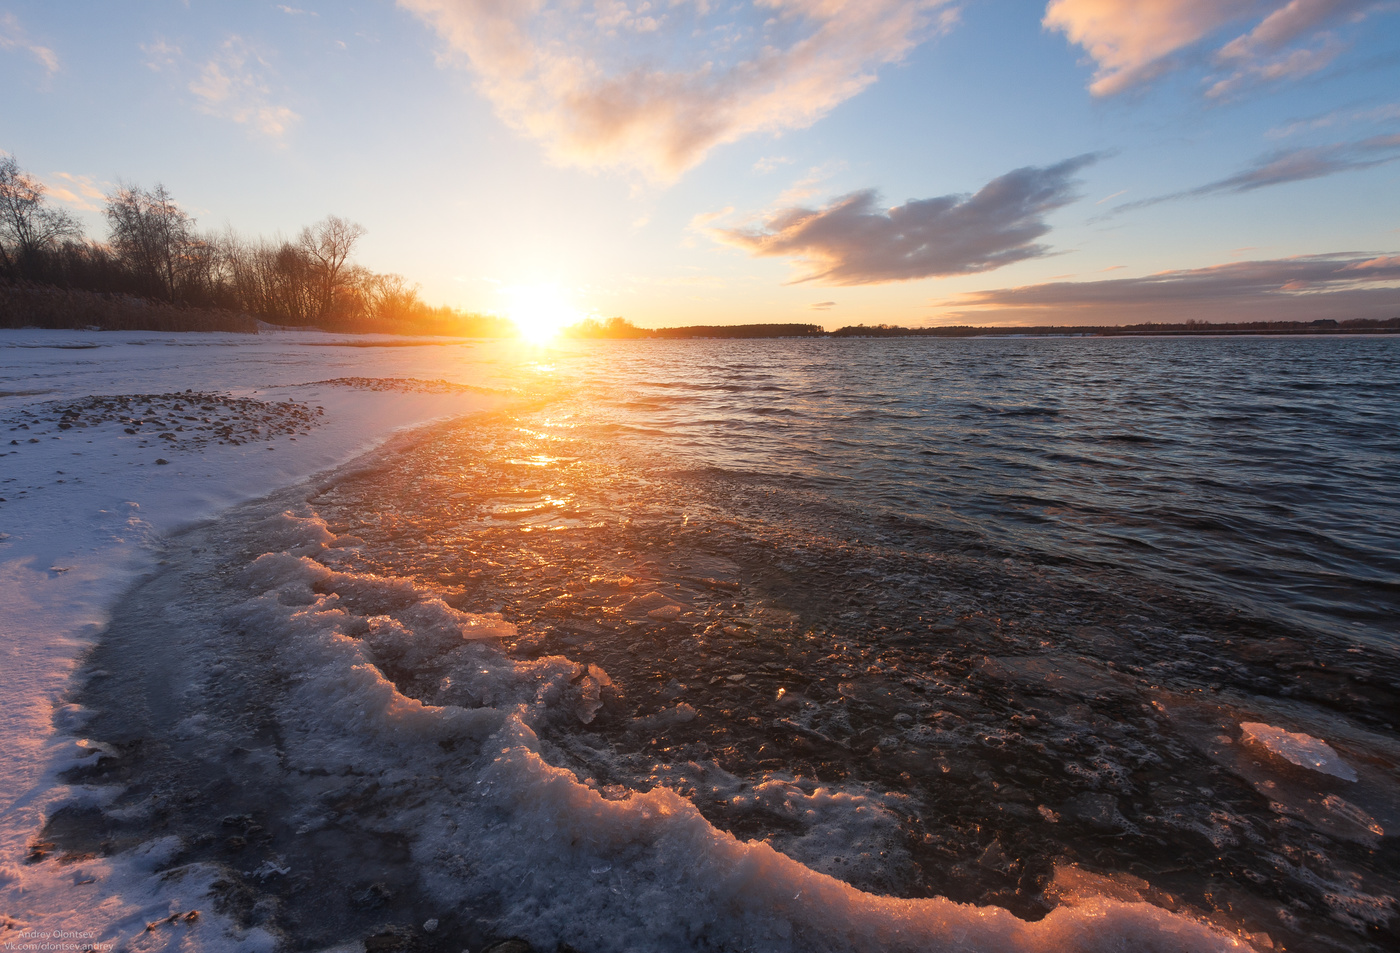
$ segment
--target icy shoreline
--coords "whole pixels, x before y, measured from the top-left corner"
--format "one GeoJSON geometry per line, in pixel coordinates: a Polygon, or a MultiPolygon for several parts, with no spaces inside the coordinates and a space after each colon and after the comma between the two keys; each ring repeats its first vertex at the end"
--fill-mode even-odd
{"type": "MultiPolygon", "coordinates": [[[[536,729],[586,714],[599,672],[560,656],[515,660],[496,643],[516,633],[504,620],[453,609],[421,582],[336,568],[361,539],[329,531],[293,487],[177,537],[182,555],[128,593],[92,662],[83,696],[97,712],[92,760],[69,775],[97,788],[119,779],[124,787],[102,804],[67,806],[62,847],[79,853],[98,842],[164,844],[159,862],[182,871],[224,871],[187,879],[238,914],[245,944],[337,947],[363,939],[425,951],[477,949],[504,936],[525,936],[541,951],[563,944],[592,953],[650,950],[875,950],[1098,951],[1130,944],[1163,951],[1243,949],[1243,942],[1189,916],[1089,887],[1036,923],[999,908],[871,894],[806,866],[761,840],[746,841],[714,828],[687,798],[662,785],[647,791],[601,791],[552,761],[536,729]],[[384,670],[418,671],[440,686],[429,702],[404,695],[384,670]],[[112,675],[132,655],[152,656],[169,647],[138,674],[112,675]]],[[[879,822],[880,799],[829,787],[808,792],[771,782],[764,791],[843,827],[879,822]]],[[[365,464],[393,468],[393,456],[379,453],[365,464]]]]}
{"type": "MultiPolygon", "coordinates": [[[[0,924],[4,942],[49,942],[62,933],[90,934],[74,950],[142,936],[146,923],[168,916],[172,898],[147,880],[150,857],[84,861],[82,872],[25,862],[45,851],[35,840],[51,808],[74,795],[56,775],[92,753],[66,733],[81,724],[82,714],[64,701],[75,664],[101,631],[118,596],[156,563],[163,540],[180,528],[214,516],[234,505],[340,465],[412,426],[486,409],[504,398],[474,391],[469,378],[434,386],[375,390],[326,381],[343,378],[437,378],[467,369],[472,344],[448,340],[439,347],[390,347],[392,339],[370,338],[341,343],[333,335],[289,333],[259,336],[125,332],[7,331],[0,338],[0,565],[0,904],[9,914],[0,924]]],[[[215,948],[235,938],[203,938],[215,948]]],[[[206,914],[202,931],[217,933],[206,914]]]]}
{"type": "MultiPolygon", "coordinates": [[[[807,662],[786,656],[794,640],[771,632],[776,658],[739,645],[738,613],[765,631],[796,617],[745,584],[774,561],[757,558],[746,506],[668,495],[645,466],[589,468],[619,446],[579,434],[567,400],[417,430],[330,471],[394,426],[479,406],[469,382],[493,373],[510,383],[541,356],[499,352],[307,342],[127,341],[105,336],[30,342],[0,380],[12,432],[0,516],[25,518],[29,532],[0,541],[6,569],[26,574],[3,645],[20,662],[34,658],[32,634],[48,624],[51,694],[10,692],[45,722],[31,735],[44,776],[5,811],[0,901],[24,919],[0,920],[0,941],[36,942],[80,931],[99,948],[322,949],[472,953],[507,935],[583,950],[1112,949],[1268,948],[1267,918],[1183,905],[1140,879],[1096,876],[1121,863],[1055,864],[1053,881],[1032,881],[1039,910],[941,888],[905,893],[882,876],[907,861],[900,812],[916,812],[988,872],[1072,838],[1138,830],[1113,805],[1166,832],[1149,806],[1063,784],[1027,823],[996,826],[988,842],[957,822],[960,800],[927,800],[899,769],[957,771],[960,786],[979,762],[960,746],[1012,720],[1063,755],[1095,732],[1087,710],[1069,718],[1039,686],[1036,717],[976,702],[965,686],[914,680],[976,720],[963,732],[933,703],[912,708],[942,727],[919,724],[892,695],[914,690],[877,636],[880,668],[847,685],[860,660],[811,631],[807,662]],[[741,748],[761,760],[775,727],[891,770],[853,773],[771,753],[743,778],[741,748]],[[78,681],[66,674],[100,631],[78,681]],[[59,628],[76,605],[90,628],[59,628]],[[770,824],[726,826],[744,810],[770,824]],[[835,694],[788,669],[827,676],[835,694]],[[889,703],[860,701],[885,686],[889,703]]],[[[1149,741],[1196,710],[1154,689],[1147,716],[1109,709],[1149,741]]],[[[1003,649],[976,669],[998,700],[1042,670],[1003,649]]],[[[1047,654],[1069,704],[1114,678],[1060,654],[1047,654]]],[[[902,546],[886,547],[874,581],[901,578],[922,594],[960,585],[945,574],[909,576],[902,546]]],[[[1324,810],[1360,844],[1384,835],[1360,804],[1330,796],[1324,810]]],[[[801,536],[773,551],[835,582],[850,578],[851,561],[818,559],[801,536]]],[[[1383,922],[1390,899],[1344,890],[1335,900],[1383,922]]],[[[975,577],[983,609],[1012,575],[1007,568],[975,577]]],[[[1257,769],[1283,812],[1293,787],[1257,769]]],[[[951,652],[978,664],[981,646],[948,639],[951,652]]],[[[1002,796],[1035,784],[1003,776],[1002,796]]],[[[1041,585],[1037,605],[1055,607],[1060,596],[1041,585]]]]}

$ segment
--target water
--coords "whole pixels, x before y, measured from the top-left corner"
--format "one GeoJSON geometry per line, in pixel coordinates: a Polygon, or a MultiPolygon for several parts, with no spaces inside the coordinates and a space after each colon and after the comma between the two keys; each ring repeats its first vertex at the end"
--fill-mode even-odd
{"type": "Polygon", "coordinates": [[[454,949],[517,933],[544,949],[922,949],[966,941],[986,949],[1092,949],[1159,942],[1167,949],[1227,948],[1189,931],[1202,920],[1254,949],[1386,949],[1395,945],[1400,817],[1400,655],[1395,638],[1400,572],[1400,341],[1388,339],[601,342],[536,351],[484,345],[457,374],[516,389],[522,400],[503,412],[440,427],[332,479],[287,491],[175,543],[169,567],[120,606],[84,703],[106,714],[88,730],[123,753],[101,769],[190,789],[170,821],[203,860],[249,868],[247,837],[210,837],[201,818],[224,815],[260,832],[275,865],[316,871],[313,888],[243,875],[228,904],[301,945],[331,945],[392,916],[442,918],[442,933],[412,942],[454,949]],[[182,647],[163,666],[182,675],[144,689],[106,675],[153,644],[182,647]],[[1296,752],[1325,752],[1329,773],[1301,767],[1296,752]],[[1032,928],[936,898],[1009,911],[1032,928]]]}
{"type": "Polygon", "coordinates": [[[614,436],[729,473],[758,475],[840,499],[847,504],[967,530],[1009,550],[1117,567],[1300,627],[1393,643],[1400,623],[1400,342],[1393,339],[1248,339],[695,342],[691,344],[619,344],[567,350],[550,357],[564,387],[578,394],[585,433],[604,439],[614,436]]]}

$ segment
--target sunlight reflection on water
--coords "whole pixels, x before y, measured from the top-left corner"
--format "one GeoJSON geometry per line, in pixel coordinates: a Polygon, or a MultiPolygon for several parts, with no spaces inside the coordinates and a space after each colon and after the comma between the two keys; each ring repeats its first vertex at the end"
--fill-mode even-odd
{"type": "Polygon", "coordinates": [[[1005,546],[1129,568],[1292,623],[1374,638],[1392,639],[1400,605],[1400,420],[1400,341],[1392,339],[1208,339],[598,342],[557,345],[542,389],[560,397],[549,422],[669,457],[673,464],[774,480],[858,505],[973,531],[1005,546]]]}

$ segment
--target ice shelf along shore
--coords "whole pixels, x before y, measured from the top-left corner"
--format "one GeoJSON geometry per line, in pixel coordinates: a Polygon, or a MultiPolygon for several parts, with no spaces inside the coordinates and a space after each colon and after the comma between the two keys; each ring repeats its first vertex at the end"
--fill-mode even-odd
{"type": "Polygon", "coordinates": [[[0,728],[0,912],[0,941],[43,943],[58,931],[79,932],[84,945],[123,941],[143,934],[147,923],[168,916],[172,896],[198,894],[195,875],[172,893],[148,876],[169,844],[145,844],[126,855],[55,870],[28,863],[47,814],[58,804],[103,795],[63,785],[56,774],[89,754],[75,731],[82,718],[63,704],[75,663],[101,632],[117,595],[160,560],[165,535],[242,501],[339,465],[409,426],[488,408],[504,399],[452,378],[473,345],[451,340],[418,347],[373,337],[349,341],[319,332],[245,335],[25,330],[0,332],[0,728]]]}

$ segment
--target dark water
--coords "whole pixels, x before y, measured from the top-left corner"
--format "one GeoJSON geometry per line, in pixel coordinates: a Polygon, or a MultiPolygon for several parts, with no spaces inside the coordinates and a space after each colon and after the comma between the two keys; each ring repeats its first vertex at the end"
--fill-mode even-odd
{"type": "Polygon", "coordinates": [[[1011,550],[1116,566],[1291,625],[1393,644],[1400,631],[1400,339],[1246,339],[695,342],[688,344],[623,343],[560,351],[548,358],[581,401],[574,413],[602,439],[616,434],[650,450],[736,474],[757,474],[859,506],[968,530],[1011,550]]]}

